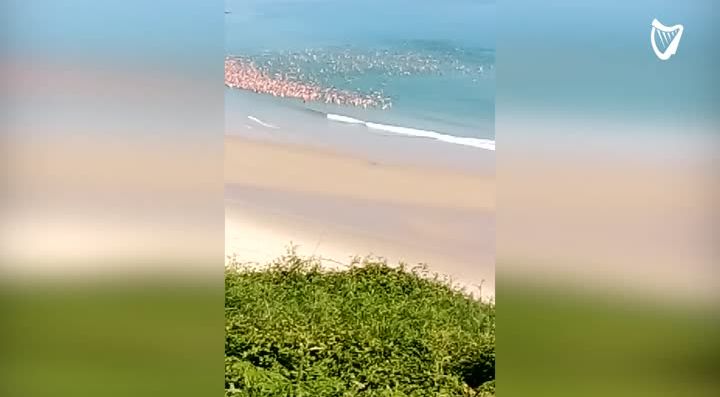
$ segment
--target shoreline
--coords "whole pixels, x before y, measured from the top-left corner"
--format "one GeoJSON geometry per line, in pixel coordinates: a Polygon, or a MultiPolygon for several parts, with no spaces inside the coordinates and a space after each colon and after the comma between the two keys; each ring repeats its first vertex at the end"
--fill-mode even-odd
{"type": "Polygon", "coordinates": [[[345,197],[392,203],[423,205],[433,207],[444,207],[495,210],[495,181],[493,176],[467,171],[410,165],[389,164],[331,150],[290,143],[278,143],[225,135],[225,185],[238,184],[248,186],[345,197]]]}
{"type": "Polygon", "coordinates": [[[240,262],[266,263],[284,254],[291,244],[298,246],[298,254],[302,256],[319,256],[333,263],[349,263],[351,258],[382,255],[391,265],[403,261],[409,265],[425,263],[430,271],[451,277],[455,284],[473,290],[482,282],[484,297],[494,296],[495,186],[494,177],[481,173],[434,167],[386,164],[329,150],[294,144],[266,142],[234,136],[225,136],[225,234],[226,256],[236,255],[240,262]]]}
{"type": "Polygon", "coordinates": [[[366,110],[344,107],[303,104],[290,98],[280,98],[226,87],[226,135],[244,137],[263,142],[292,143],[302,147],[315,147],[378,162],[419,166],[445,167],[450,166],[458,170],[481,171],[485,173],[494,173],[495,163],[495,139],[491,129],[480,135],[474,127],[460,120],[431,117],[423,118],[401,109],[391,112],[370,109],[366,110]]]}

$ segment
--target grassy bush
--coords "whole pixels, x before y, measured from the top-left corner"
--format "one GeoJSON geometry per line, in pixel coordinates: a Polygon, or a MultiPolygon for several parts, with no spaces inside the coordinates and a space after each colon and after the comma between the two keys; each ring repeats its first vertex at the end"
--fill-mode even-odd
{"type": "Polygon", "coordinates": [[[226,298],[225,387],[227,396],[479,396],[494,393],[495,339],[495,304],[483,303],[435,278],[428,278],[423,269],[392,268],[381,261],[359,261],[344,271],[321,270],[317,262],[290,254],[260,271],[236,264],[226,270],[226,298]]]}

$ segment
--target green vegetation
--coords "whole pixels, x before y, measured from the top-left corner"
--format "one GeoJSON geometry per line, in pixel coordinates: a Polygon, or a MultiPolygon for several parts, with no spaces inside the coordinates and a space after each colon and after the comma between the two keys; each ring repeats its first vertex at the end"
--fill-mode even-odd
{"type": "Polygon", "coordinates": [[[507,277],[496,280],[496,287],[502,291],[503,301],[501,313],[502,337],[496,347],[503,363],[498,369],[503,378],[502,396],[565,397],[681,397],[685,396],[702,397],[717,396],[720,385],[718,366],[720,357],[720,316],[716,304],[675,300],[640,293],[631,282],[609,291],[569,282],[543,280],[539,282],[507,277]]]}
{"type": "Polygon", "coordinates": [[[197,278],[191,282],[164,274],[153,279],[146,277],[131,278],[115,277],[102,280],[78,277],[74,274],[61,280],[45,278],[24,282],[0,278],[0,396],[47,397],[196,397],[223,393],[217,380],[224,368],[219,358],[222,352],[223,324],[222,310],[223,292],[212,278],[197,278]]]}
{"type": "Polygon", "coordinates": [[[357,261],[348,269],[341,271],[322,270],[316,261],[299,257],[291,253],[260,270],[236,264],[227,267],[225,284],[226,339],[225,344],[225,387],[227,396],[394,396],[484,396],[494,394],[495,360],[495,305],[475,299],[465,292],[456,290],[437,277],[429,277],[424,268],[389,267],[385,262],[372,260],[357,261]]]}

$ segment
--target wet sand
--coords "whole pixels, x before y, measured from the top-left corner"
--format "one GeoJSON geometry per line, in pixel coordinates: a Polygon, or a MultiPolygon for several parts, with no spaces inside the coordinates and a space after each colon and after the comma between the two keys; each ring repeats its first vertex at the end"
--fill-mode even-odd
{"type": "Polygon", "coordinates": [[[477,286],[482,284],[482,295],[494,296],[495,220],[495,179],[486,174],[428,167],[389,165],[327,151],[286,144],[265,143],[238,137],[225,137],[226,255],[236,255],[239,261],[264,263],[283,254],[291,243],[297,245],[300,254],[321,256],[329,267],[348,263],[352,256],[378,255],[393,263],[401,261],[411,264],[426,263],[430,270],[449,276],[458,284],[477,291],[477,286]]]}

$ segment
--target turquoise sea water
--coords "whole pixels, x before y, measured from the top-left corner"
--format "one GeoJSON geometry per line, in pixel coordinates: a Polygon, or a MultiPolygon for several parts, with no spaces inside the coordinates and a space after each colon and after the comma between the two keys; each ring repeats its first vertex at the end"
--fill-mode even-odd
{"type": "Polygon", "coordinates": [[[381,92],[392,100],[392,108],[384,110],[304,102],[292,99],[269,98],[232,89],[226,89],[226,108],[228,131],[237,131],[265,128],[269,125],[281,127],[288,117],[303,123],[318,122],[327,127],[327,114],[351,118],[355,121],[370,122],[368,131],[382,134],[424,138],[494,150],[495,74],[495,2],[473,0],[428,1],[424,0],[344,0],[227,0],[226,5],[226,55],[246,58],[274,72],[289,73],[322,86],[361,92],[381,92]]]}

